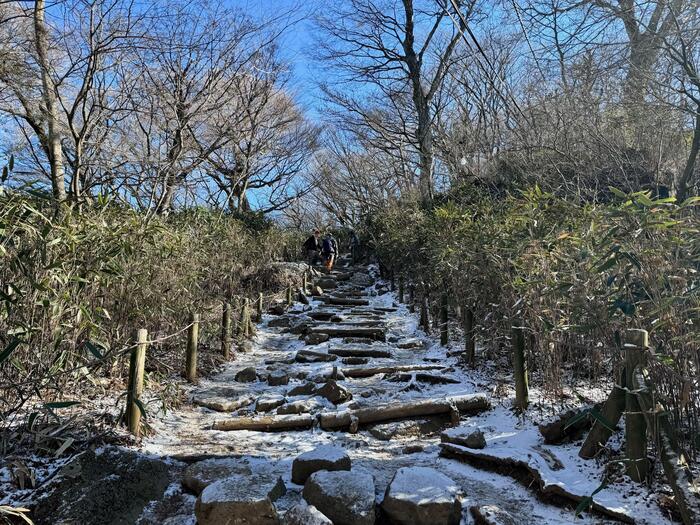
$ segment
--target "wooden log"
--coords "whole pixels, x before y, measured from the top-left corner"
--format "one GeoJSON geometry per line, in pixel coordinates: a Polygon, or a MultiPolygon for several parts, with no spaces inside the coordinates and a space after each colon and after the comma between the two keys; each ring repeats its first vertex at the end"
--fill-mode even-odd
{"type": "Polygon", "coordinates": [[[472,366],[475,364],[475,344],[474,321],[474,313],[472,309],[465,306],[463,315],[464,321],[465,347],[465,354],[464,358],[467,363],[472,366]]]}
{"type": "Polygon", "coordinates": [[[136,336],[136,346],[131,350],[127,397],[125,414],[128,428],[131,433],[136,437],[140,437],[140,425],[141,413],[140,400],[143,390],[145,359],[148,343],[147,344],[148,332],[144,329],[139,329],[136,336]]]}
{"type": "Polygon", "coordinates": [[[354,417],[360,425],[384,421],[419,417],[438,414],[448,414],[456,408],[462,414],[474,414],[490,409],[490,402],[485,394],[473,394],[469,395],[391,403],[372,407],[323,413],[320,416],[320,425],[323,430],[345,429],[349,428],[354,417]]]}
{"type": "Polygon", "coordinates": [[[365,299],[352,298],[344,297],[326,296],[322,296],[318,298],[324,302],[331,305],[342,306],[369,306],[369,300],[365,299]]]}
{"type": "Polygon", "coordinates": [[[394,365],[396,366],[374,367],[364,367],[344,368],[341,370],[346,378],[364,378],[376,375],[415,371],[438,370],[444,369],[444,366],[440,365],[394,365]]]}
{"type": "Polygon", "coordinates": [[[448,297],[446,293],[441,294],[440,309],[440,340],[442,346],[447,346],[449,341],[448,320],[448,297]]]}
{"type": "Polygon", "coordinates": [[[221,351],[224,359],[228,360],[230,357],[230,351],[232,342],[231,331],[232,320],[231,311],[231,305],[227,302],[223,303],[222,317],[221,340],[221,351]]]}
{"type": "Polygon", "coordinates": [[[515,408],[520,411],[526,411],[529,402],[527,365],[525,355],[525,344],[524,331],[521,321],[517,320],[512,327],[513,349],[513,359],[515,390],[515,408]]]}
{"type": "Polygon", "coordinates": [[[329,335],[331,338],[346,337],[367,337],[372,339],[381,341],[385,340],[385,329],[378,327],[358,327],[338,325],[322,325],[320,326],[312,327],[309,333],[321,333],[329,335]]]}
{"type": "Polygon", "coordinates": [[[231,431],[242,430],[270,432],[297,429],[305,429],[312,428],[316,422],[316,417],[312,415],[278,415],[276,416],[250,417],[242,417],[216,421],[211,425],[213,430],[231,431]]]}
{"type": "Polygon", "coordinates": [[[656,438],[657,448],[664,472],[674,494],[674,499],[684,525],[692,525],[700,523],[700,499],[693,487],[693,477],[688,468],[688,461],[680,451],[675,434],[675,430],[668,411],[659,405],[655,406],[652,394],[643,370],[640,366],[635,371],[633,379],[633,385],[640,406],[647,423],[648,428],[653,429],[652,435],[656,438]]]}
{"type": "Polygon", "coordinates": [[[349,348],[332,348],[328,350],[328,353],[332,355],[336,355],[340,357],[363,357],[386,358],[391,357],[391,352],[387,349],[374,348],[370,347],[365,348],[359,347],[353,347],[349,348]]]}
{"type": "MultiPolygon", "coordinates": [[[[627,473],[633,481],[640,482],[647,478],[649,468],[649,462],[647,456],[647,427],[645,417],[641,410],[637,395],[631,391],[627,391],[625,395],[625,404],[626,408],[625,419],[625,438],[627,473]]],[[[643,361],[643,352],[648,346],[648,333],[643,330],[628,330],[625,335],[625,342],[624,347],[625,353],[626,385],[633,385],[635,370],[643,361]]]]}
{"type": "Polygon", "coordinates": [[[188,329],[188,334],[186,354],[186,378],[188,382],[193,383],[197,381],[197,355],[199,331],[200,315],[196,313],[192,313],[190,316],[190,325],[188,329]]]}
{"type": "Polygon", "coordinates": [[[599,420],[595,421],[582,446],[578,454],[581,458],[588,459],[594,458],[606,444],[612,434],[615,430],[620,419],[625,409],[625,400],[626,372],[624,367],[618,379],[618,384],[614,385],[612,390],[604,404],[601,415],[606,424],[599,420]]]}

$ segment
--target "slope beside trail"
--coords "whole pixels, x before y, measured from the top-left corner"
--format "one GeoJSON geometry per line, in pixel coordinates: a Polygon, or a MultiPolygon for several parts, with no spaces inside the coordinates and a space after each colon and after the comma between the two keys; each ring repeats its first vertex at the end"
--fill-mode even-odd
{"type": "MultiPolygon", "coordinates": [[[[331,274],[318,274],[312,285],[323,286],[323,295],[308,298],[309,305],[297,302],[290,308],[263,315],[249,352],[241,353],[220,374],[202,381],[190,391],[190,401],[152,424],[156,432],[141,445],[146,453],[179,459],[191,466],[210,458],[230,458],[246,462],[245,483],[256,484],[258,472],[272,470],[282,478],[287,492],[273,503],[280,517],[303,499],[303,486],[291,482],[292,463],[299,455],[322,445],[337,445],[349,453],[353,471],[368,473],[373,477],[378,510],[393,476],[401,467],[431,467],[453,480],[463,492],[462,523],[473,523],[470,507],[496,506],[508,515],[500,523],[572,523],[574,504],[564,508],[548,504],[512,477],[479,469],[440,455],[440,433],[454,426],[470,431],[477,427],[486,435],[486,452],[497,455],[536,458],[546,471],[548,458],[555,457],[565,468],[552,467],[550,483],[571,486],[584,497],[600,486],[599,466],[578,461],[575,447],[543,449],[534,423],[513,414],[508,393],[496,395],[498,381],[485,371],[466,371],[457,358],[418,328],[417,319],[377,277],[374,267],[352,266],[346,258],[331,274]],[[290,428],[274,432],[243,430],[214,430],[224,422],[260,421],[330,414],[421,400],[437,401],[484,392],[492,404],[491,410],[409,417],[325,431],[317,422],[308,428],[290,428]],[[386,367],[388,371],[363,377],[351,377],[353,370],[386,367]]],[[[624,485],[601,491],[597,497],[623,515],[633,516],[637,523],[666,523],[654,504],[643,498],[630,497],[631,487],[624,485]]],[[[181,489],[187,509],[176,523],[195,523],[192,511],[197,490],[191,486],[181,489]]],[[[582,523],[617,522],[612,516],[588,515],[576,521],[582,523]]],[[[231,471],[213,472],[210,481],[231,471]]],[[[419,494],[425,487],[408,487],[419,494]]]]}

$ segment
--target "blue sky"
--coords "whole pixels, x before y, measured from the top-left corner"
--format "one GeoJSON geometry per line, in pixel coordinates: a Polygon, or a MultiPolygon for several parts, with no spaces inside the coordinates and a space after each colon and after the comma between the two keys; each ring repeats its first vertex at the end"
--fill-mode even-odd
{"type": "Polygon", "coordinates": [[[297,19],[301,19],[288,29],[282,40],[280,50],[283,57],[292,67],[292,82],[291,87],[297,99],[310,113],[312,117],[320,118],[321,106],[317,82],[321,79],[320,75],[328,74],[323,65],[314,60],[310,55],[314,44],[314,24],[312,17],[320,12],[325,2],[321,0],[228,0],[228,4],[249,13],[253,18],[265,20],[289,13],[290,22],[297,19]]]}

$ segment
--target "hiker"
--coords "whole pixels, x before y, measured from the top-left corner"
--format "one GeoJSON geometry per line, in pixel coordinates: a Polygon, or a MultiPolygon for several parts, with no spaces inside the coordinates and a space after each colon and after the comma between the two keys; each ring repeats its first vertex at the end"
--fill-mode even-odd
{"type": "Polygon", "coordinates": [[[320,230],[316,229],[313,233],[305,242],[303,246],[306,251],[308,264],[311,266],[319,262],[319,252],[321,247],[320,236],[320,230]]]}
{"type": "Polygon", "coordinates": [[[328,271],[332,270],[335,260],[337,256],[337,243],[336,241],[330,232],[327,232],[322,242],[321,254],[326,268],[328,271]]]}

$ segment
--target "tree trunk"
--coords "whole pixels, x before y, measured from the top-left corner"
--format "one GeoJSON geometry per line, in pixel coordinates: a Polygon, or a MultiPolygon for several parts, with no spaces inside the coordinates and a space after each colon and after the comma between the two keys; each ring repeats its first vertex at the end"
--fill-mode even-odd
{"type": "Polygon", "coordinates": [[[45,22],[45,0],[35,0],[34,23],[37,58],[41,71],[43,94],[47,123],[48,123],[47,152],[50,161],[52,190],[55,201],[60,205],[66,202],[65,173],[59,121],[58,116],[55,86],[50,76],[49,55],[47,28],[45,22]]]}
{"type": "Polygon", "coordinates": [[[700,150],[700,104],[697,105],[696,112],[695,124],[691,148],[685,168],[678,183],[677,193],[676,195],[679,202],[684,201],[688,196],[688,190],[694,186],[693,181],[697,157],[700,150]]]}

